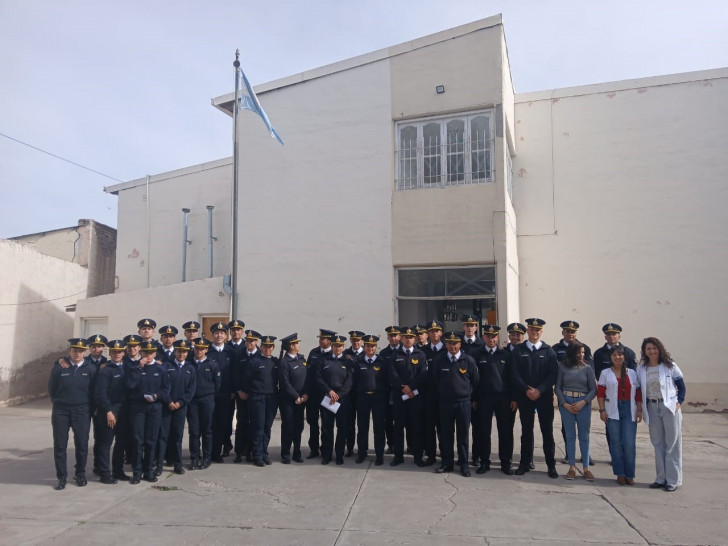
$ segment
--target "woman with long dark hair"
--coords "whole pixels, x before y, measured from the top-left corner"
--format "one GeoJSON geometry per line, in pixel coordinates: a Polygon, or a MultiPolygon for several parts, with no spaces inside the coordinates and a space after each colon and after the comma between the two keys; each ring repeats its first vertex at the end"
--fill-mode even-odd
{"type": "Polygon", "coordinates": [[[593,481],[594,477],[589,468],[589,434],[591,423],[591,402],[597,394],[596,382],[594,372],[585,359],[585,346],[577,341],[572,341],[567,349],[565,362],[559,364],[555,388],[562,420],[565,429],[566,449],[567,458],[570,466],[565,478],[572,481],[576,476],[575,457],[577,430],[582,461],[584,478],[589,481],[593,481]]]}
{"type": "Polygon", "coordinates": [[[637,374],[644,397],[643,410],[645,421],[649,425],[650,438],[655,450],[656,479],[649,487],[654,489],[663,488],[667,491],[675,491],[682,483],[682,454],[681,425],[682,419],[681,406],[685,398],[686,390],[682,372],[674,362],[661,341],[653,336],[643,339],[641,350],[641,362],[637,370],[637,374]]]}
{"type": "Polygon", "coordinates": [[[642,419],[643,412],[641,392],[636,372],[625,365],[625,349],[621,346],[612,346],[609,354],[612,365],[601,372],[598,382],[597,395],[601,420],[606,423],[610,440],[609,446],[613,471],[619,485],[634,485],[636,450],[636,435],[637,425],[642,419]]]}

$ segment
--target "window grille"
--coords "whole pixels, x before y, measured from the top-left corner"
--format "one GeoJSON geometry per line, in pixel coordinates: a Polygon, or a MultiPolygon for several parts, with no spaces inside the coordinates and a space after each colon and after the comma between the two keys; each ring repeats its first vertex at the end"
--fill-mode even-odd
{"type": "Polygon", "coordinates": [[[494,182],[493,157],[494,143],[492,126],[493,120],[491,111],[486,111],[452,117],[433,118],[424,120],[397,123],[397,146],[396,155],[397,171],[396,190],[403,190],[432,187],[440,187],[494,182]]]}

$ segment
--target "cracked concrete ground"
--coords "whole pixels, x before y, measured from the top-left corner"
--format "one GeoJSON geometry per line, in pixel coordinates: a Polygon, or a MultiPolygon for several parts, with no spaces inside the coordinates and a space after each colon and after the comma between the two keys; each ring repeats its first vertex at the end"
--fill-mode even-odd
{"type": "MultiPolygon", "coordinates": [[[[279,421],[275,423],[271,450],[273,465],[261,469],[249,464],[235,465],[230,461],[180,476],[166,472],[157,484],[105,486],[93,480],[83,489],[71,483],[61,492],[53,491],[54,477],[49,401],[44,400],[0,410],[0,484],[0,544],[153,544],[378,545],[387,544],[462,545],[690,544],[728,544],[728,483],[724,474],[728,468],[728,414],[684,414],[684,485],[675,494],[647,488],[654,478],[653,452],[644,423],[638,429],[637,486],[618,486],[611,473],[602,424],[594,417],[591,438],[597,481],[549,479],[538,447],[535,470],[522,477],[506,476],[496,469],[467,479],[456,473],[442,475],[414,466],[410,457],[405,465],[375,467],[372,460],[359,466],[348,458],[343,466],[317,464],[319,460],[287,465],[278,463],[279,421]]],[[[556,414],[557,458],[564,456],[556,414]]],[[[515,436],[517,454],[520,431],[517,423],[515,436]]],[[[562,476],[568,467],[557,466],[562,476]]]]}

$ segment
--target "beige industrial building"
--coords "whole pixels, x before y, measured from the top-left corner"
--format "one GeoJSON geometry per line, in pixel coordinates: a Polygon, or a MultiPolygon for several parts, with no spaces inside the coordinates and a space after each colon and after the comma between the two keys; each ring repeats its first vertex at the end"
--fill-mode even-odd
{"type": "MultiPolygon", "coordinates": [[[[660,336],[685,373],[693,407],[721,410],[728,408],[726,358],[717,346],[728,297],[721,286],[728,260],[725,212],[728,201],[728,130],[728,68],[523,94],[514,93],[502,21],[497,16],[258,86],[257,94],[286,144],[280,147],[257,118],[246,111],[240,116],[239,285],[239,318],[262,333],[281,336],[298,331],[306,350],[314,345],[318,327],[382,333],[385,325],[439,319],[458,329],[460,314],[473,312],[498,325],[538,315],[547,321],[544,340],[555,343],[560,337],[559,321],[571,319],[582,323],[579,337],[594,349],[603,343],[601,325],[614,321],[624,326],[623,342],[638,351],[643,336],[660,336]]],[[[160,324],[228,317],[230,311],[232,159],[228,158],[107,187],[119,199],[116,293],[78,301],[75,331],[81,336],[100,329],[117,337],[134,331],[137,318],[152,315],[160,324]]],[[[233,94],[212,99],[214,107],[231,115],[233,94]]]]}

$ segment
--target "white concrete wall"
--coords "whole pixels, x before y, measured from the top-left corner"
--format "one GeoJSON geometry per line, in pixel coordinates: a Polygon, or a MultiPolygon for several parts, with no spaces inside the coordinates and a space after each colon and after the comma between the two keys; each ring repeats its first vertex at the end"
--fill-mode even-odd
{"type": "MultiPolygon", "coordinates": [[[[123,338],[127,334],[137,333],[136,323],[142,318],[148,317],[156,320],[158,328],[169,323],[180,329],[179,339],[182,337],[181,325],[190,320],[201,322],[202,316],[228,316],[230,307],[230,297],[224,293],[222,276],[188,282],[116,293],[90,298],[78,302],[75,317],[75,332],[79,335],[83,335],[83,320],[107,319],[107,336],[111,339],[123,338]]],[[[210,338],[210,333],[206,332],[206,337],[210,338]]]]}
{"type": "Polygon", "coordinates": [[[188,238],[186,280],[194,280],[208,278],[208,216],[207,205],[213,205],[213,235],[218,238],[213,244],[213,276],[229,274],[231,259],[231,214],[232,168],[231,158],[220,160],[150,177],[148,203],[146,180],[141,179],[111,187],[107,191],[118,192],[118,231],[116,267],[119,292],[178,283],[182,281],[182,248],[183,208],[189,208],[188,238]]]}
{"type": "Polygon", "coordinates": [[[728,293],[723,288],[728,251],[725,211],[728,204],[728,164],[724,158],[728,143],[725,121],[728,117],[728,69],[516,96],[517,155],[514,162],[514,189],[518,226],[520,266],[521,317],[540,316],[547,321],[545,340],[553,343],[560,338],[558,323],[569,318],[581,322],[580,338],[594,348],[604,343],[600,327],[611,320],[624,326],[623,342],[638,352],[644,336],[660,337],[685,373],[689,391],[688,401],[717,409],[727,408],[728,362],[720,346],[728,293]]]}
{"type": "Polygon", "coordinates": [[[65,311],[65,307],[85,297],[88,280],[88,269],[74,263],[42,254],[29,245],[0,239],[0,261],[5,265],[0,286],[0,335],[4,342],[4,349],[0,358],[0,405],[20,403],[46,394],[51,362],[68,348],[67,340],[73,335],[73,314],[65,311]]]}
{"type": "Polygon", "coordinates": [[[258,98],[286,142],[285,147],[270,138],[260,120],[249,112],[243,112],[240,125],[241,165],[239,316],[261,333],[279,336],[298,331],[304,346],[314,346],[318,327],[342,331],[357,329],[376,333],[393,321],[393,275],[391,253],[391,197],[393,178],[393,136],[388,62],[380,61],[265,93],[258,98]]]}

